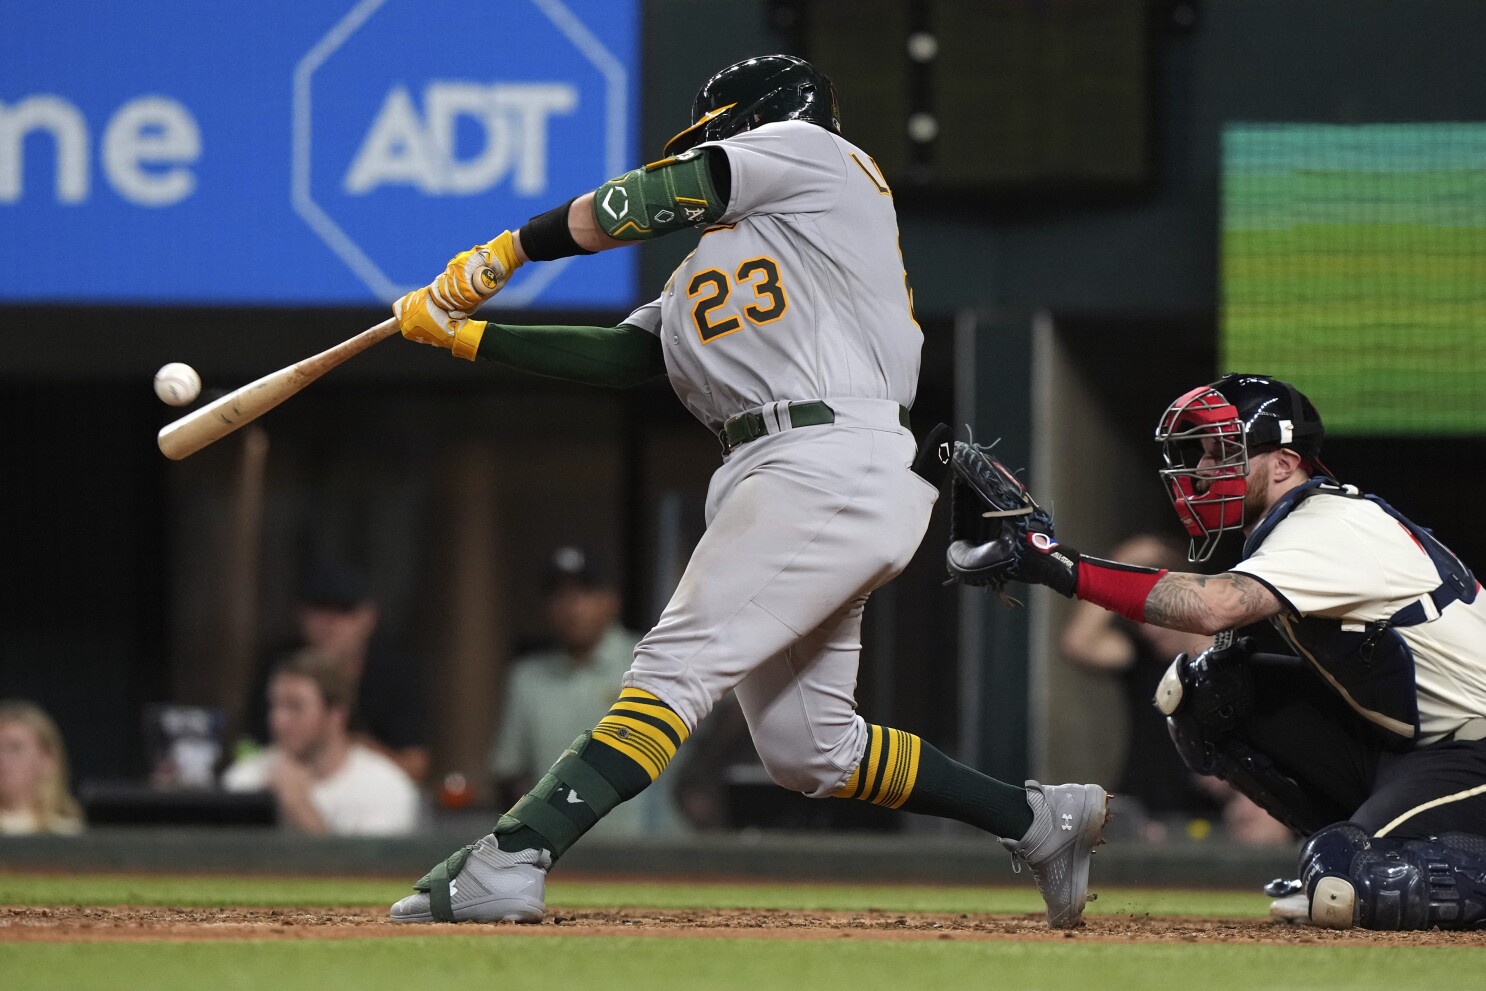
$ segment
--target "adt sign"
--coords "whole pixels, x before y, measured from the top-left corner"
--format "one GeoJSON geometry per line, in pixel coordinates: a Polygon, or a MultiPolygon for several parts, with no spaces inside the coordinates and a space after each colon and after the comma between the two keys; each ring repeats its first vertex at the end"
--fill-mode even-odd
{"type": "MultiPolygon", "coordinates": [[[[95,29],[79,37],[55,4],[22,0],[7,21],[17,56],[0,62],[0,300],[194,303],[355,304],[389,300],[432,279],[448,256],[590,189],[635,164],[637,0],[514,0],[476,5],[445,0],[349,0],[333,6],[274,0],[225,7],[165,0],[140,8],[98,3],[88,16],[95,29]],[[82,283],[66,274],[79,244],[108,244],[107,260],[82,283]]],[[[636,266],[633,252],[612,252],[590,258],[527,266],[501,295],[496,307],[621,308],[634,302],[636,266]]]]}
{"type": "Polygon", "coordinates": [[[383,185],[409,184],[432,196],[461,196],[484,193],[509,179],[516,194],[531,196],[545,194],[549,183],[548,120],[552,114],[572,114],[579,103],[579,88],[569,83],[524,84],[517,83],[429,82],[423,92],[423,117],[405,85],[395,85],[389,92],[342,182],[347,195],[364,195],[383,185]],[[482,130],[480,149],[463,159],[455,141],[459,119],[468,118],[482,130]]]}
{"type": "MultiPolygon", "coordinates": [[[[631,73],[600,38],[607,22],[626,13],[599,3],[592,26],[556,0],[525,0],[481,7],[447,0],[361,0],[298,63],[295,74],[295,207],[305,221],[377,295],[389,299],[430,279],[428,259],[477,243],[629,168],[631,73]]],[[[598,304],[613,294],[604,283],[630,276],[633,267],[602,256],[586,261],[563,295],[565,302],[598,304]]],[[[501,295],[503,305],[523,305],[547,293],[569,263],[558,262],[524,268],[501,295]]]]}

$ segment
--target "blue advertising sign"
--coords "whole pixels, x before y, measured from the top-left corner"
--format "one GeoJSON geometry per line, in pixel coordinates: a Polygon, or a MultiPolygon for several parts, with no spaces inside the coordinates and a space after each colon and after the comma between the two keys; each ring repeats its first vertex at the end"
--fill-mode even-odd
{"type": "MultiPolygon", "coordinates": [[[[0,63],[0,302],[342,305],[386,302],[432,279],[449,257],[636,165],[638,0],[509,0],[475,4],[436,0],[251,0],[235,4],[159,0],[146,4],[12,0],[0,15],[7,51],[0,63]]],[[[502,307],[623,307],[635,301],[636,259],[631,251],[525,266],[497,300],[502,307]]]]}

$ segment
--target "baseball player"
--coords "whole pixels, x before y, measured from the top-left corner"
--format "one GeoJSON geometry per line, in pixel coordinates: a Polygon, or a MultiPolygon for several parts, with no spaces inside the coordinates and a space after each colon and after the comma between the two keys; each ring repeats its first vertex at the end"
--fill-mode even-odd
{"type": "MultiPolygon", "coordinates": [[[[1292,883],[1310,922],[1324,927],[1385,929],[1468,928],[1486,925],[1486,601],[1472,572],[1434,536],[1378,498],[1336,482],[1320,459],[1324,428],[1315,406],[1289,383],[1261,375],[1230,375],[1177,398],[1161,418],[1156,434],[1164,449],[1163,480],[1191,540],[1191,560],[1207,560],[1223,533],[1240,529],[1246,537],[1241,562],[1216,577],[1137,567],[1087,557],[1045,535],[1006,529],[1010,578],[1043,584],[1143,623],[1217,636],[1213,647],[1193,658],[1179,654],[1158,687],[1156,701],[1179,751],[1191,769],[1223,778],[1308,839],[1299,854],[1300,880],[1292,883]],[[1255,654],[1251,639],[1233,639],[1231,630],[1269,619],[1295,656],[1255,654]]],[[[960,547],[950,561],[991,563],[960,547]]]]}
{"type": "Polygon", "coordinates": [[[691,124],[667,144],[662,160],[632,171],[455,257],[432,285],[401,298],[394,307],[406,338],[572,381],[623,387],[666,373],[682,402],[723,444],[723,462],[711,480],[705,511],[707,528],[657,626],[642,638],[610,712],[559,756],[549,772],[500,819],[493,832],[434,868],[390,913],[395,921],[541,920],[546,870],[602,816],[652,783],[724,692],[735,690],[759,754],[775,782],[813,797],[842,797],[968,822],[993,834],[1033,873],[1057,928],[1081,923],[1090,857],[1106,820],[1106,793],[1096,785],[1010,785],[959,764],[911,733],[866,722],[854,709],[863,609],[869,594],[904,569],[923,536],[939,490],[910,469],[916,450],[906,413],[915,395],[922,341],[901,259],[892,193],[871,157],[841,137],[835,90],[824,74],[798,58],[774,54],[737,63],[709,78],[695,98],[691,124]],[[701,239],[655,298],[613,328],[508,326],[471,319],[468,315],[520,265],[611,249],[698,227],[701,239]]]}

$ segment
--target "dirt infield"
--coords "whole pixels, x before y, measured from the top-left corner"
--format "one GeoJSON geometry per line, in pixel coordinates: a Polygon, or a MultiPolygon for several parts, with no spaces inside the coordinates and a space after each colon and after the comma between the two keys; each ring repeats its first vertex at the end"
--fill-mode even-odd
{"type": "Polygon", "coordinates": [[[1259,920],[1094,916],[1080,931],[1054,932],[1037,916],[856,912],[815,912],[752,910],[551,910],[541,925],[394,925],[376,908],[324,909],[104,907],[0,907],[0,942],[92,942],[332,939],[436,935],[489,936],[523,935],[546,936],[626,935],[670,937],[908,940],[1078,940],[1126,943],[1165,942],[1208,942],[1333,945],[1486,946],[1486,932],[1454,933],[1430,932],[1399,933],[1341,932],[1296,927],[1259,920]]]}

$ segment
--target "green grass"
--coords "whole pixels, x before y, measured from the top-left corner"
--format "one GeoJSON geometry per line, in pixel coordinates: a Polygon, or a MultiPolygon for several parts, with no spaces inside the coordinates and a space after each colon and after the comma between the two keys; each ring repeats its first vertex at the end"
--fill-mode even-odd
{"type": "Polygon", "coordinates": [[[407,991],[411,988],[463,989],[640,987],[648,991],[807,988],[811,991],[862,991],[869,988],[918,989],[1122,989],[1200,988],[1204,991],[1289,988],[1346,991],[1385,987],[1392,991],[1436,991],[1442,978],[1476,972],[1483,962],[1479,951],[1450,949],[1289,947],[1218,944],[1115,944],[1058,940],[1042,942],[693,939],[602,937],[571,938],[506,935],[352,940],[169,944],[0,944],[0,968],[7,986],[32,991],[138,988],[153,991],[187,991],[268,988],[278,991],[345,988],[357,991],[407,991]]]}
{"type": "MultiPolygon", "coordinates": [[[[806,939],[700,936],[691,938],[586,936],[564,939],[556,929],[539,936],[506,928],[452,936],[199,942],[0,943],[0,986],[26,991],[121,989],[188,991],[266,988],[279,991],[538,988],[547,991],[575,988],[636,987],[647,991],[806,988],[810,991],[867,991],[871,989],[1095,989],[1109,991],[1264,989],[1436,991],[1440,974],[1473,974],[1484,963],[1481,950],[1396,946],[1246,945],[1214,941],[1137,944],[1096,942],[1078,937],[1032,941],[943,939],[890,942],[854,936],[806,939]]],[[[1036,912],[1041,905],[1030,884],[993,889],[965,887],[585,882],[553,879],[549,902],[566,907],[677,908],[711,907],[1014,913],[1036,912]]],[[[124,904],[178,906],[383,906],[407,890],[402,880],[369,879],[0,874],[0,905],[124,904]]],[[[1262,917],[1267,905],[1262,895],[1106,888],[1090,913],[1262,917]]]]}
{"type": "MultiPolygon", "coordinates": [[[[568,881],[557,876],[548,887],[548,904],[568,908],[772,908],[777,909],[863,911],[875,908],[890,911],[1011,914],[1037,912],[1042,904],[1030,882],[1006,887],[765,884],[682,884],[568,881]]],[[[0,874],[0,905],[152,905],[186,907],[262,906],[267,907],[318,906],[324,907],[385,906],[410,891],[407,882],[390,880],[214,876],[76,875],[0,874]]],[[[1090,914],[1203,916],[1236,918],[1265,916],[1268,902],[1261,894],[1108,888],[1094,885],[1100,899],[1090,907],[1090,914]]]]}
{"type": "Polygon", "coordinates": [[[302,906],[339,907],[388,904],[407,893],[408,885],[384,879],[365,879],[284,877],[111,875],[0,874],[0,905],[125,905],[191,907],[232,906],[278,907],[302,906]]]}

